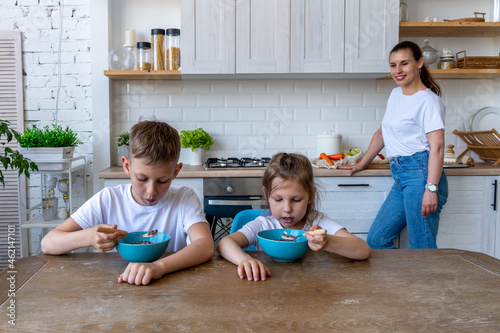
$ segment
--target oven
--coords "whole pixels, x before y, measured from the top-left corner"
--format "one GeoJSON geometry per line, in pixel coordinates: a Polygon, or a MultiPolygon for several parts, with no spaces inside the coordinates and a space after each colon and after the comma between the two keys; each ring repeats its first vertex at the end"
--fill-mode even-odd
{"type": "MultiPolygon", "coordinates": [[[[230,232],[232,220],[237,213],[243,210],[252,209],[259,209],[267,207],[267,203],[263,196],[262,187],[262,179],[255,177],[205,177],[203,181],[204,211],[207,219],[210,225],[215,242],[230,232]]],[[[264,169],[269,161],[269,158],[245,158],[239,159],[235,158],[219,159],[210,158],[204,163],[205,169],[218,168],[248,168],[248,167],[264,169]]]]}

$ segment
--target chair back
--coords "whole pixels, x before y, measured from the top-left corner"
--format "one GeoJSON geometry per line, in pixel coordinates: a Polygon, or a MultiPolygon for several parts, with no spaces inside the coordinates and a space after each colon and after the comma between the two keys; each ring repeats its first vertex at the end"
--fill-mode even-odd
{"type": "MultiPolygon", "coordinates": [[[[234,218],[232,224],[231,228],[230,233],[231,234],[237,231],[247,223],[254,220],[259,216],[263,215],[264,210],[266,209],[250,209],[248,210],[244,210],[237,213],[234,218]]],[[[253,245],[249,247],[244,251],[256,251],[256,249],[253,245]]]]}

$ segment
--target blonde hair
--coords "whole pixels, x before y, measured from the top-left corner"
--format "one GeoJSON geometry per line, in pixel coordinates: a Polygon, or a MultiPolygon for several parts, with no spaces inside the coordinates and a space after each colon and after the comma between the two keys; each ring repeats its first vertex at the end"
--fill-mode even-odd
{"type": "Polygon", "coordinates": [[[264,173],[262,184],[264,188],[266,198],[269,198],[274,189],[273,184],[274,179],[279,177],[284,180],[292,180],[298,182],[308,194],[311,199],[311,203],[308,204],[305,216],[306,222],[306,227],[310,225],[317,218],[319,213],[316,209],[317,199],[317,188],[315,182],[311,163],[307,157],[303,155],[294,153],[285,153],[281,152],[274,155],[271,159],[264,173]]]}
{"type": "Polygon", "coordinates": [[[180,138],[176,129],[164,122],[158,121],[141,121],[133,126],[130,132],[129,145],[130,158],[138,158],[145,159],[145,164],[165,164],[173,161],[177,162],[179,158],[181,147],[180,138]]]}

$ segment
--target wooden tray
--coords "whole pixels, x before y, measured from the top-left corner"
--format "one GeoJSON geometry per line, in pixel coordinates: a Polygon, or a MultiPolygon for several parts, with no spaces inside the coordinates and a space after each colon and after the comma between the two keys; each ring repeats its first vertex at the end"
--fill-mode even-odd
{"type": "Polygon", "coordinates": [[[485,22],[485,17],[484,19],[485,13],[478,12],[474,12],[475,16],[474,18],[465,18],[455,19],[453,20],[443,19],[444,22],[485,22]],[[477,17],[478,13],[480,15],[482,15],[482,17],[477,17]]]}
{"type": "Polygon", "coordinates": [[[500,52],[498,57],[496,56],[466,56],[466,52],[464,49],[463,51],[457,52],[456,55],[457,68],[468,69],[500,69],[500,52]],[[463,54],[463,58],[459,58],[459,54],[463,54]]]}
{"type": "Polygon", "coordinates": [[[463,156],[470,150],[476,153],[482,160],[487,161],[495,161],[494,166],[498,166],[500,163],[500,134],[494,129],[487,131],[460,131],[454,130],[453,133],[459,136],[467,145],[467,149],[456,158],[460,161],[463,156]]]}

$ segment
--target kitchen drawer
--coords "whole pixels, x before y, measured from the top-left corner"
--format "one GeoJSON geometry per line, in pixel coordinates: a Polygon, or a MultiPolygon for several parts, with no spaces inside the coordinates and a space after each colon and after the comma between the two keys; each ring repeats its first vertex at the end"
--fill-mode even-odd
{"type": "Polygon", "coordinates": [[[318,210],[343,225],[350,233],[368,233],[371,225],[382,204],[387,196],[392,186],[393,182],[392,177],[318,177],[316,180],[318,184],[319,198],[319,205],[318,210]]]}

